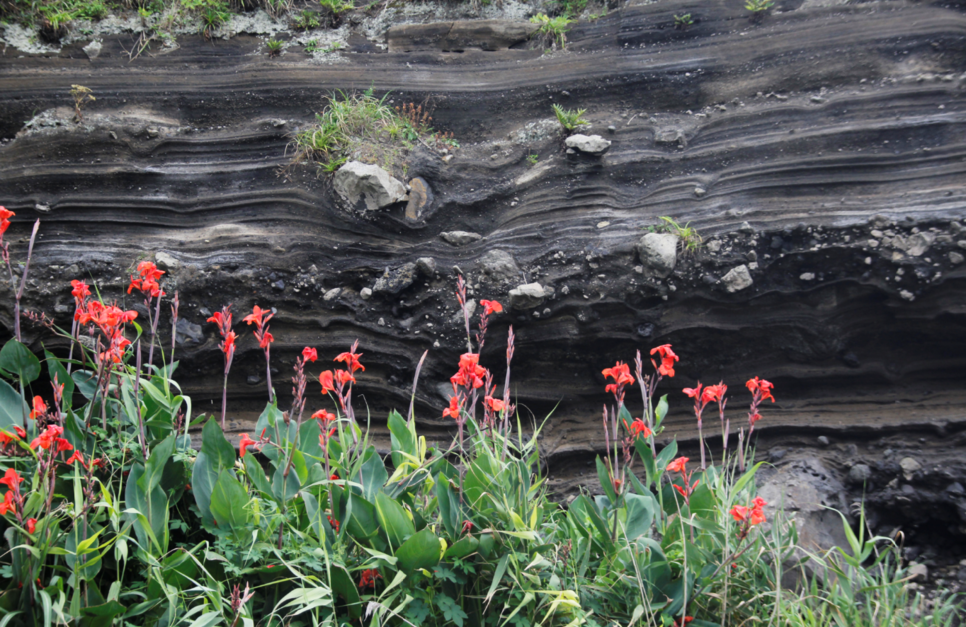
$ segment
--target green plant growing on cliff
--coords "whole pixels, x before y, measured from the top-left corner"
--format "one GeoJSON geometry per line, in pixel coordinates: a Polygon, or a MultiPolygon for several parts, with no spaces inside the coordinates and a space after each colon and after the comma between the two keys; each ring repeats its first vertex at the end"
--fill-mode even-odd
{"type": "Polygon", "coordinates": [[[347,11],[349,11],[355,8],[354,3],[350,0],[318,0],[321,7],[336,16],[347,11]]]}
{"type": "Polygon", "coordinates": [[[541,13],[531,17],[530,22],[539,26],[534,35],[539,36],[547,45],[553,48],[559,47],[560,49],[564,49],[566,44],[566,34],[569,30],[568,26],[576,21],[565,15],[560,15],[552,18],[545,14],[541,13]]]}
{"type": "Polygon", "coordinates": [[[320,23],[318,13],[310,10],[303,10],[301,14],[293,19],[293,24],[296,29],[303,30],[307,30],[319,27],[320,23]]]}
{"type": "Polygon", "coordinates": [[[90,88],[80,85],[75,84],[71,86],[70,94],[74,102],[75,114],[75,120],[78,122],[82,121],[82,107],[88,102],[93,102],[97,99],[92,95],[92,91],[90,88]]]}
{"type": "MultiPolygon", "coordinates": [[[[402,155],[416,143],[425,144],[438,133],[428,124],[431,119],[421,106],[409,104],[394,108],[387,102],[388,94],[378,99],[370,89],[363,93],[349,94],[339,92],[329,97],[327,105],[316,117],[316,123],[309,128],[297,132],[290,146],[294,151],[293,164],[309,160],[317,162],[324,172],[332,172],[350,159],[381,165],[389,170],[401,165],[402,155]]],[[[328,51],[338,49],[333,46],[328,51]]]]}
{"type": "Polygon", "coordinates": [[[271,39],[266,43],[266,45],[270,57],[278,56],[281,52],[283,47],[283,43],[281,40],[271,39]]]}
{"type": "Polygon", "coordinates": [[[584,125],[589,125],[589,122],[583,119],[583,115],[586,113],[586,109],[566,109],[558,104],[553,104],[552,108],[558,121],[564,130],[569,133],[584,125]]]}
{"type": "Polygon", "coordinates": [[[674,15],[674,25],[677,30],[687,30],[690,26],[694,24],[694,20],[692,18],[691,13],[687,13],[682,15],[674,15]]]}
{"type": "Polygon", "coordinates": [[[752,21],[756,23],[760,22],[769,9],[773,7],[775,3],[773,0],[746,0],[745,5],[745,9],[750,12],[752,21]]]}
{"type": "Polygon", "coordinates": [[[703,243],[703,239],[696,229],[690,226],[690,221],[682,226],[670,217],[666,216],[660,216],[662,223],[656,226],[649,227],[648,231],[668,233],[677,236],[681,249],[687,253],[693,253],[697,251],[703,243]]]}

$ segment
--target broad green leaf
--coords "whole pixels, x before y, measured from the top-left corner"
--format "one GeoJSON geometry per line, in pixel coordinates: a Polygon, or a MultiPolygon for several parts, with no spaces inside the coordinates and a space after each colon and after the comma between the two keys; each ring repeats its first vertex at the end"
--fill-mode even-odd
{"type": "Polygon", "coordinates": [[[70,376],[77,390],[87,399],[93,399],[97,392],[97,386],[96,373],[88,370],[74,370],[70,376]]]}
{"type": "Polygon", "coordinates": [[[141,547],[148,551],[154,541],[158,542],[160,546],[155,547],[158,551],[163,552],[167,549],[163,541],[167,524],[168,514],[168,502],[165,492],[158,487],[148,492],[144,491],[138,484],[144,472],[144,467],[138,463],[131,467],[125,489],[125,500],[127,507],[138,511],[142,517],[129,518],[132,522],[141,547]]]}
{"type": "Polygon", "coordinates": [[[0,369],[12,377],[20,379],[25,387],[39,377],[41,370],[40,361],[25,345],[15,339],[11,339],[0,350],[0,369]]]}
{"type": "Polygon", "coordinates": [[[144,474],[139,478],[138,483],[139,487],[146,493],[150,492],[160,485],[161,480],[165,466],[173,453],[175,445],[175,438],[171,434],[153,449],[145,466],[144,474]]]}
{"type": "Polygon", "coordinates": [[[286,474],[286,466],[284,461],[277,467],[273,476],[272,485],[272,493],[277,501],[282,502],[292,499],[298,492],[301,486],[297,471],[293,468],[286,474]]]}
{"type": "Polygon", "coordinates": [[[608,471],[606,466],[598,455],[596,458],[596,467],[599,480],[605,494],[613,505],[617,500],[617,496],[609,477],[608,471]]]}
{"type": "Polygon", "coordinates": [[[197,456],[192,471],[192,491],[197,505],[202,515],[203,521],[209,524],[214,521],[210,511],[211,494],[222,470],[231,469],[235,462],[235,450],[225,438],[222,431],[216,420],[212,418],[205,424],[202,434],[202,449],[197,456]]]}
{"type": "Polygon", "coordinates": [[[402,465],[404,458],[404,454],[412,458],[418,458],[418,443],[414,426],[406,423],[405,419],[397,411],[392,410],[388,417],[387,424],[391,435],[392,465],[397,468],[402,465]]]}
{"type": "Polygon", "coordinates": [[[229,468],[233,467],[236,459],[236,454],[235,449],[227,440],[217,420],[212,418],[205,425],[202,432],[202,443],[201,452],[213,459],[217,461],[219,468],[229,468]]]}
{"type": "Polygon", "coordinates": [[[242,484],[230,474],[228,470],[222,470],[212,492],[211,499],[211,513],[220,528],[228,528],[234,531],[243,530],[250,522],[251,513],[247,508],[249,497],[242,484]]]}
{"type": "Polygon", "coordinates": [[[357,586],[348,571],[342,565],[333,565],[331,572],[331,584],[333,593],[341,598],[346,604],[349,613],[350,619],[355,620],[361,617],[363,609],[357,586]]]}
{"type": "Polygon", "coordinates": [[[399,562],[399,566],[405,571],[409,573],[419,569],[426,569],[434,567],[440,560],[441,547],[438,537],[427,528],[416,533],[400,546],[395,555],[399,562]]]}
{"type": "Polygon", "coordinates": [[[394,501],[380,490],[376,495],[375,502],[375,510],[381,526],[386,534],[392,551],[398,548],[411,536],[415,533],[414,525],[403,507],[394,501]]]}
{"type": "Polygon", "coordinates": [[[502,557],[498,563],[495,571],[494,576],[485,599],[485,603],[489,603],[496,591],[506,571],[510,554],[506,553],[502,557]]]}
{"type": "Polygon", "coordinates": [[[257,490],[268,496],[272,496],[272,487],[261,465],[255,460],[253,455],[247,455],[244,459],[247,476],[257,490]]]}
{"type": "Polygon", "coordinates": [[[657,429],[661,424],[667,413],[669,407],[666,394],[661,397],[657,406],[655,409],[655,419],[654,424],[657,429]]]}
{"type": "Polygon", "coordinates": [[[678,448],[676,440],[673,440],[672,442],[659,452],[655,461],[656,469],[659,476],[665,472],[668,464],[674,459],[677,454],[678,448]]]}
{"type": "Polygon", "coordinates": [[[111,600],[103,604],[85,607],[81,609],[81,614],[80,627],[111,627],[116,617],[125,611],[125,607],[115,600],[111,600]]]}
{"type": "Polygon", "coordinates": [[[624,496],[627,508],[625,528],[626,535],[628,540],[633,541],[640,536],[648,533],[651,527],[656,509],[653,497],[628,493],[624,496]]]}
{"type": "Polygon", "coordinates": [[[388,479],[388,474],[383,461],[376,451],[374,447],[370,447],[366,453],[368,456],[362,465],[361,472],[361,478],[364,497],[370,501],[374,500],[376,494],[385,484],[388,479]]]}
{"type": "Polygon", "coordinates": [[[461,539],[448,548],[444,554],[444,559],[448,560],[455,559],[461,559],[475,552],[479,546],[480,543],[478,539],[471,535],[468,535],[461,539]]]}
{"type": "Polygon", "coordinates": [[[435,486],[438,505],[440,513],[440,518],[450,538],[456,538],[461,528],[461,510],[459,501],[457,496],[449,485],[448,481],[445,477],[440,476],[435,486]]]}
{"type": "Polygon", "coordinates": [[[0,428],[12,433],[14,426],[23,426],[24,416],[29,415],[30,411],[29,407],[23,399],[18,391],[5,381],[0,378],[0,428]]]}

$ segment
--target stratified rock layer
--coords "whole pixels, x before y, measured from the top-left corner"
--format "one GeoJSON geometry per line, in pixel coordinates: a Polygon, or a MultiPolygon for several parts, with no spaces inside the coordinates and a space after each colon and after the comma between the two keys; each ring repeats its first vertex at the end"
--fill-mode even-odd
{"type": "MultiPolygon", "coordinates": [[[[470,298],[507,301],[509,289],[537,282],[550,294],[536,306],[493,316],[482,362],[503,381],[504,339],[511,323],[517,336],[512,392],[527,420],[552,413],[542,446],[558,486],[576,483],[603,446],[599,426],[604,367],[669,342],[681,357],[676,376],[660,384],[672,401],[666,437],[694,438],[694,421],[680,387],[723,380],[731,385],[732,425],[743,424],[744,381],[755,374],[773,380],[778,403],[765,405],[756,431],[779,440],[805,433],[891,433],[925,425],[957,434],[966,426],[966,266],[962,265],[966,236],[966,106],[962,68],[966,66],[966,19],[959,4],[879,2],[833,7],[791,3],[753,26],[738,2],[713,2],[700,10],[668,2],[630,7],[572,29],[566,52],[543,55],[542,50],[382,53],[361,38],[333,65],[318,65],[296,50],[270,60],[249,35],[213,43],[191,37],[167,55],[126,58],[127,38],[107,39],[93,60],[77,44],[50,58],[6,53],[0,71],[0,200],[19,215],[8,236],[19,259],[33,218],[43,219],[26,297],[27,308],[45,308],[69,328],[69,279],[93,278],[107,297],[138,305],[125,291],[128,269],[143,256],[165,251],[169,292],[181,292],[180,378],[196,409],[217,409],[223,361],[205,314],[231,302],[239,315],[255,304],[275,308],[273,360],[283,407],[293,358],[308,344],[330,359],[358,338],[365,365],[355,397],[366,402],[377,430],[389,409],[407,407],[416,363],[429,350],[416,397],[416,419],[431,438],[449,438],[441,394],[467,341],[453,295],[455,268],[467,277],[470,298]],[[402,203],[378,212],[354,212],[337,203],[328,179],[308,164],[288,166],[290,133],[312,123],[325,94],[370,86],[400,102],[434,101],[433,126],[453,132],[463,146],[448,156],[422,146],[412,156],[405,175],[432,188],[432,199],[407,217],[402,203]],[[682,250],[666,278],[643,271],[634,247],[662,215],[697,229],[705,242],[695,250],[682,250]],[[613,144],[600,159],[567,154],[549,104],[588,109],[587,120],[613,144]],[[80,125],[70,121],[69,85],[84,84],[96,95],[80,125]],[[688,31],[674,30],[673,14],[691,11],[696,22],[688,31]],[[740,282],[722,280],[741,266],[740,282]]],[[[245,332],[230,376],[229,413],[235,432],[248,427],[265,402],[263,353],[245,332]]],[[[13,299],[0,299],[0,322],[10,330],[13,299]]],[[[39,351],[41,335],[30,329],[28,338],[39,351]]],[[[633,413],[640,413],[639,398],[628,396],[633,413]]],[[[310,408],[324,401],[314,388],[310,408]]]]}

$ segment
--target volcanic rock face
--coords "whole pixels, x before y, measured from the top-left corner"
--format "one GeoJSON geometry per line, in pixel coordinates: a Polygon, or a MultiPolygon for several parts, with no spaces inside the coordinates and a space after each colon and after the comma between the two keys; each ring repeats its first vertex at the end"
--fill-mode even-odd
{"type": "MultiPolygon", "coordinates": [[[[107,297],[138,306],[124,291],[131,266],[145,255],[163,251],[168,293],[180,292],[179,378],[197,408],[215,410],[221,385],[221,356],[207,315],[229,302],[240,315],[254,304],[275,308],[273,359],[282,406],[287,402],[286,374],[304,345],[334,357],[358,338],[365,365],[358,387],[378,432],[388,409],[407,407],[416,363],[429,350],[416,396],[416,420],[432,440],[450,437],[437,387],[448,382],[467,339],[453,293],[456,271],[467,279],[469,299],[510,302],[510,291],[538,283],[543,298],[492,317],[482,361],[501,382],[508,325],[517,333],[512,392],[527,419],[552,414],[541,443],[555,488],[593,481],[593,456],[604,447],[598,431],[604,367],[669,342],[681,357],[676,376],[660,383],[672,402],[665,435],[693,444],[694,421],[680,387],[721,380],[731,385],[731,425],[743,424],[744,381],[757,374],[774,382],[778,403],[765,405],[755,433],[776,447],[827,442],[825,466],[844,475],[861,457],[879,491],[870,500],[884,512],[910,486],[944,501],[951,529],[963,504],[966,355],[966,99],[966,21],[961,4],[878,2],[831,7],[812,2],[786,4],[755,26],[737,2],[714,2],[692,13],[696,23],[685,32],[672,28],[679,3],[635,4],[569,31],[567,51],[544,55],[541,49],[387,52],[360,26],[330,65],[294,47],[270,59],[252,34],[212,43],[190,36],[168,54],[128,59],[129,36],[104,37],[99,55],[89,59],[81,41],[43,55],[7,52],[0,62],[0,202],[18,213],[8,236],[15,259],[23,259],[31,221],[43,219],[24,302],[29,310],[44,308],[69,329],[71,278],[92,278],[107,297]],[[377,211],[352,211],[311,163],[291,165],[290,134],[313,123],[327,93],[371,87],[394,104],[433,102],[433,127],[455,133],[460,149],[416,146],[405,165],[406,180],[420,179],[433,195],[409,214],[401,201],[377,211]],[[587,120],[613,144],[603,156],[568,155],[549,104],[588,109],[587,120]],[[638,243],[663,215],[698,230],[704,245],[643,261],[638,243]],[[904,456],[931,460],[907,479],[894,455],[884,458],[883,437],[940,431],[903,443],[904,456]],[[87,85],[97,98],[75,124],[68,94],[71,84],[87,85]]],[[[265,403],[263,353],[246,332],[229,379],[229,416],[236,432],[250,425],[265,403]]],[[[27,325],[33,348],[65,349],[27,325]]],[[[0,324],[10,332],[13,298],[0,298],[0,324]]],[[[907,525],[896,509],[879,518],[907,525]]]]}

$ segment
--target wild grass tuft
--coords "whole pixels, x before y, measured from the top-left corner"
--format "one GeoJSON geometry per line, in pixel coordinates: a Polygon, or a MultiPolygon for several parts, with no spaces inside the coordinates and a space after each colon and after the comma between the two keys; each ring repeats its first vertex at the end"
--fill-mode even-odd
{"type": "Polygon", "coordinates": [[[648,228],[652,232],[658,232],[669,233],[675,235],[679,238],[680,245],[683,251],[687,253],[693,253],[697,251],[703,243],[703,239],[696,229],[690,226],[690,221],[682,226],[670,217],[661,215],[660,219],[663,223],[648,228]]]}
{"type": "Polygon", "coordinates": [[[577,21],[565,15],[560,15],[552,18],[545,14],[541,13],[530,18],[530,22],[539,25],[535,34],[543,39],[547,47],[564,49],[566,44],[566,34],[569,30],[569,25],[577,21]]]}
{"type": "Polygon", "coordinates": [[[589,122],[583,119],[583,115],[586,113],[586,109],[564,109],[560,104],[554,104],[552,107],[558,121],[566,132],[571,132],[583,125],[589,125],[589,122]]]}

